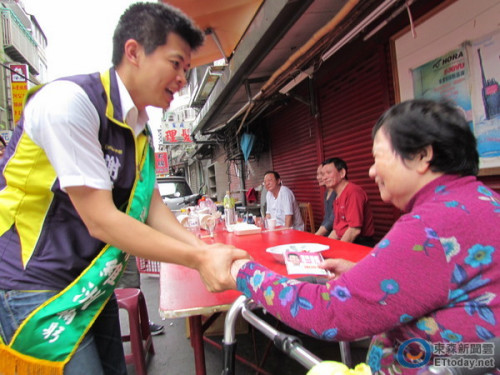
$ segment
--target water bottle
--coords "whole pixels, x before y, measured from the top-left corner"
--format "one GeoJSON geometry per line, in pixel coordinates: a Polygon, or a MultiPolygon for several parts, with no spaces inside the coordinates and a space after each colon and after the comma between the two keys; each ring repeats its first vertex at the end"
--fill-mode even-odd
{"type": "Polygon", "coordinates": [[[225,222],[226,228],[228,228],[232,225],[235,224],[236,219],[234,200],[230,195],[230,191],[227,191],[225,196],[224,199],[224,206],[225,222]]]}
{"type": "Polygon", "coordinates": [[[191,209],[188,218],[188,229],[194,234],[199,237],[200,235],[200,225],[199,218],[194,209],[191,209]]]}

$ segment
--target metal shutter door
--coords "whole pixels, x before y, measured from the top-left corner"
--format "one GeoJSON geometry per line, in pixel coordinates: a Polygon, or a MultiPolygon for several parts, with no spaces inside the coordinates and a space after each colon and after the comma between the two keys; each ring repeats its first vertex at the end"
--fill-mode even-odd
{"type": "Polygon", "coordinates": [[[371,152],[372,148],[371,129],[379,117],[389,106],[389,92],[386,77],[385,58],[382,53],[375,53],[350,69],[344,71],[322,87],[320,91],[320,108],[322,115],[322,135],[325,158],[332,157],[340,157],[347,162],[349,180],[363,187],[367,194],[373,211],[375,224],[375,235],[378,240],[389,230],[398,215],[392,205],[383,203],[380,198],[377,186],[368,176],[368,171],[373,162],[371,152]]]}
{"type": "Polygon", "coordinates": [[[280,174],[283,184],[292,190],[298,202],[312,202],[315,225],[317,229],[323,218],[323,207],[322,194],[316,180],[316,168],[322,159],[318,154],[317,148],[318,133],[316,120],[311,116],[309,107],[293,99],[285,109],[274,115],[270,120],[270,130],[272,161],[273,169],[280,174]]]}

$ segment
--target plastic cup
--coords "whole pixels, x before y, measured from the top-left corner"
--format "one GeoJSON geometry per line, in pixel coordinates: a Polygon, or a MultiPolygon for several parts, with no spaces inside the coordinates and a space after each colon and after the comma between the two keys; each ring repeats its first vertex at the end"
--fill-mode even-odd
{"type": "Polygon", "coordinates": [[[276,219],[272,218],[268,218],[270,219],[267,219],[267,226],[268,230],[275,230],[276,226],[276,219]]]}

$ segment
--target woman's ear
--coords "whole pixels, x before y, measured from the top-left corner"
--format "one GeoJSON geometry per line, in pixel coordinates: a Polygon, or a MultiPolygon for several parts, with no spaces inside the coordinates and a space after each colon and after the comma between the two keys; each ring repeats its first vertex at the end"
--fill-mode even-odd
{"type": "Polygon", "coordinates": [[[433,150],[431,145],[428,145],[422,150],[418,153],[414,160],[416,164],[416,168],[418,172],[424,173],[428,170],[430,169],[430,163],[433,158],[433,150]]]}

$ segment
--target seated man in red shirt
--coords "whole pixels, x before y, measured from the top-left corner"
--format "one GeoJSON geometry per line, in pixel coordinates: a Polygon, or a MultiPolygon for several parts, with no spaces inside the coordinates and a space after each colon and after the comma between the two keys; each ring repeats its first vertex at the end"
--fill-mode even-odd
{"type": "Polygon", "coordinates": [[[325,185],[329,189],[333,189],[337,196],[333,204],[334,218],[333,229],[329,236],[330,238],[337,239],[342,241],[351,242],[367,246],[374,246],[373,236],[374,232],[373,215],[369,204],[367,195],[361,187],[347,180],[347,165],[345,161],[339,158],[331,158],[324,161],[322,171],[325,185]]]}

